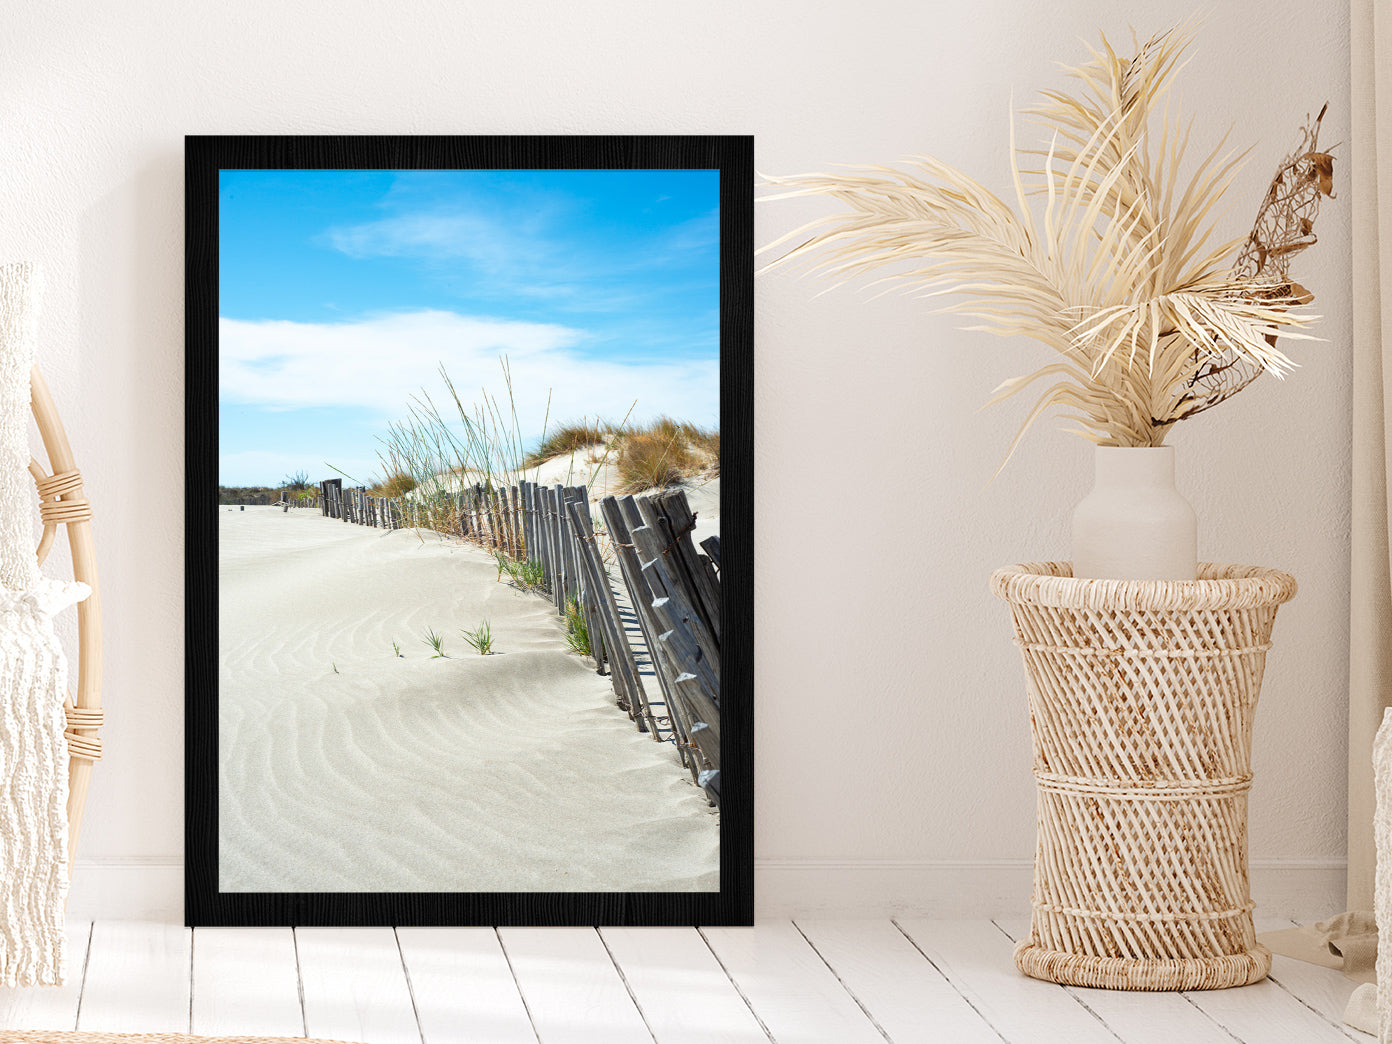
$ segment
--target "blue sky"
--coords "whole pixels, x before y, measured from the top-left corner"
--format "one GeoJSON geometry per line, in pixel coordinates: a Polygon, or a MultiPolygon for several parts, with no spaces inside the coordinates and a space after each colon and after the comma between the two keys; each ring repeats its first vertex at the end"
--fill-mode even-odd
{"type": "Polygon", "coordinates": [[[328,464],[364,481],[382,473],[378,439],[390,422],[405,420],[414,396],[444,397],[441,364],[466,402],[489,394],[506,401],[499,356],[508,357],[521,432],[531,445],[540,437],[549,393],[551,423],[598,417],[618,421],[636,400],[635,421],[663,414],[709,426],[718,426],[718,172],[701,171],[223,171],[220,176],[219,229],[220,482],[225,485],[271,485],[302,469],[314,480],[334,476],[328,464]]]}

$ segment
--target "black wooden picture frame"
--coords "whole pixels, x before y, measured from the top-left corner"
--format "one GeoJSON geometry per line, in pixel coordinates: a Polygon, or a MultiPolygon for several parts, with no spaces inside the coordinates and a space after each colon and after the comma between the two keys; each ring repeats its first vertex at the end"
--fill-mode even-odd
{"type": "Polygon", "coordinates": [[[185,912],[189,926],[626,925],[734,925],[753,923],[753,140],[747,136],[618,136],[189,136],[186,140],[186,759],[185,912]],[[721,603],[719,891],[545,892],[532,891],[426,892],[323,891],[317,892],[218,891],[219,648],[218,468],[219,350],[219,172],[250,171],[635,170],[719,171],[719,429],[720,433],[721,603]]]}

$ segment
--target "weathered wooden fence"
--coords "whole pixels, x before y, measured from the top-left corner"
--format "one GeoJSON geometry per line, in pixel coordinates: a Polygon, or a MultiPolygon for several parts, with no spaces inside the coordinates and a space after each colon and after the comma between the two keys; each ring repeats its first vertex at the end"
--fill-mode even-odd
{"type": "Polygon", "coordinates": [[[402,528],[402,509],[392,499],[370,495],[365,487],[343,488],[341,479],[333,479],[320,482],[319,506],[323,515],[356,524],[389,529],[402,528]]]}
{"type": "MultiPolygon", "coordinates": [[[[658,680],[677,742],[693,775],[718,804],[720,789],[720,582],[714,560],[696,549],[691,538],[696,519],[682,490],[671,490],[648,497],[604,497],[599,504],[658,680]]],[[[707,539],[718,549],[718,538],[707,539]]]]}
{"type": "Polygon", "coordinates": [[[645,497],[607,496],[600,500],[601,525],[597,531],[586,486],[542,485],[525,480],[506,488],[477,485],[422,498],[382,498],[332,479],[320,483],[319,504],[324,515],[352,523],[389,529],[420,526],[456,535],[514,561],[530,560],[540,575],[539,588],[550,597],[560,616],[572,611],[582,614],[597,671],[610,677],[617,702],[639,729],[662,741],[664,723],[694,779],[718,805],[720,793],[720,596],[718,536],[704,540],[699,551],[691,540],[696,519],[680,489],[645,497]],[[646,647],[652,673],[645,676],[630,640],[630,622],[646,647]],[[606,557],[616,562],[621,584],[617,590],[606,557]]]}
{"type": "Polygon", "coordinates": [[[299,491],[291,490],[282,491],[281,497],[272,505],[280,507],[287,513],[292,509],[319,509],[319,500],[318,496],[301,499],[299,491]]]}
{"type": "Polygon", "coordinates": [[[465,539],[514,559],[523,559],[522,512],[518,486],[502,489],[480,485],[438,492],[428,497],[406,497],[392,498],[373,495],[364,486],[343,488],[341,479],[321,481],[319,501],[323,515],[352,523],[388,529],[411,527],[429,528],[465,539]]]}
{"type": "Polygon", "coordinates": [[[707,539],[716,556],[697,551],[691,538],[695,520],[682,490],[667,491],[650,497],[606,496],[598,502],[603,526],[619,570],[627,607],[620,604],[594,527],[586,487],[541,486],[525,482],[520,487],[524,512],[524,545],[531,560],[541,564],[545,584],[560,612],[572,599],[585,614],[596,664],[602,673],[607,667],[618,703],[640,729],[662,740],[660,719],[665,717],[684,764],[716,804],[720,794],[720,586],[717,568],[718,538],[707,539]],[[648,693],[629,639],[629,619],[635,623],[648,652],[659,692],[648,693]],[[659,699],[667,714],[659,716],[653,706],[659,699]]]}
{"type": "Polygon", "coordinates": [[[319,508],[319,500],[317,496],[302,500],[296,490],[279,490],[256,496],[237,497],[219,500],[219,506],[271,506],[289,509],[319,508]]]}

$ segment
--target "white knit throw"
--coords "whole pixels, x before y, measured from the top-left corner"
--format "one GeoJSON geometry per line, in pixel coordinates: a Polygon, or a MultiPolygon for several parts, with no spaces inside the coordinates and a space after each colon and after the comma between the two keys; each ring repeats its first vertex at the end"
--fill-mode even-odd
{"type": "Polygon", "coordinates": [[[37,568],[33,527],[38,499],[29,472],[30,371],[35,358],[34,269],[29,263],[0,265],[0,986],[60,985],[64,978],[64,907],[68,889],[67,750],[63,735],[65,724],[66,662],[53,628],[52,615],[90,593],[86,585],[42,578],[37,568]]]}

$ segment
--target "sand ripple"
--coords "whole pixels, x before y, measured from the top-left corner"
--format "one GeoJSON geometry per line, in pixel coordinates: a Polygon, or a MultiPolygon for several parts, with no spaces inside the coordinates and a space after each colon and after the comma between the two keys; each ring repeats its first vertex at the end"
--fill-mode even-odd
{"type": "Polygon", "coordinates": [[[496,567],[484,553],[404,531],[366,530],[303,512],[221,512],[220,888],[225,891],[685,891],[718,889],[718,818],[677,764],[674,748],[637,733],[614,704],[610,684],[563,647],[561,626],[549,603],[495,582],[496,567]],[[458,635],[488,617],[498,654],[481,658],[458,635]],[[434,658],[421,637],[429,627],[444,635],[447,658],[434,658]]]}

